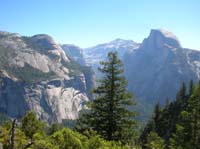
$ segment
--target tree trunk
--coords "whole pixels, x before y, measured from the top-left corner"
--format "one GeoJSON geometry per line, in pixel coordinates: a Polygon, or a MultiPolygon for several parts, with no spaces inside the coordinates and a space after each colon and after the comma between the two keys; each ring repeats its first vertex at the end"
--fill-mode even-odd
{"type": "Polygon", "coordinates": [[[11,133],[10,140],[10,149],[14,149],[14,145],[15,133],[16,119],[14,119],[12,123],[11,133]]]}

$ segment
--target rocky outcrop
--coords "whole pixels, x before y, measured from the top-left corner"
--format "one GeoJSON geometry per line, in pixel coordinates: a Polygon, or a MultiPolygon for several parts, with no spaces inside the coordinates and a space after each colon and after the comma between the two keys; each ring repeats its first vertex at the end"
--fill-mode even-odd
{"type": "Polygon", "coordinates": [[[61,123],[63,119],[75,119],[78,117],[78,113],[84,106],[91,96],[90,92],[92,85],[93,81],[91,80],[93,76],[92,72],[89,67],[81,66],[73,61],[66,55],[61,46],[54,41],[53,38],[47,35],[37,35],[30,37],[25,37],[18,34],[13,34],[5,32],[0,32],[0,71],[1,69],[0,78],[0,112],[6,113],[8,116],[13,117],[20,118],[29,110],[33,110],[41,120],[45,120],[49,122],[57,121],[61,123]]]}
{"type": "Polygon", "coordinates": [[[167,47],[170,48],[181,48],[181,46],[176,36],[170,32],[162,29],[152,29],[148,38],[144,39],[142,46],[146,46],[144,48],[155,49],[159,49],[167,47]]]}
{"type": "Polygon", "coordinates": [[[64,44],[60,46],[62,47],[62,48],[69,57],[81,65],[86,65],[85,58],[84,60],[83,53],[83,49],[80,48],[80,47],[70,44],[64,44]]]}
{"type": "Polygon", "coordinates": [[[125,54],[124,58],[125,72],[127,78],[129,82],[129,90],[135,93],[136,97],[141,98],[148,102],[152,104],[158,102],[165,103],[165,98],[174,99],[178,90],[183,82],[188,83],[192,78],[196,82],[199,78],[199,66],[197,66],[200,62],[200,52],[198,51],[187,49],[182,48],[176,36],[171,33],[167,31],[161,30],[151,30],[149,37],[145,39],[139,48],[125,54]]]}

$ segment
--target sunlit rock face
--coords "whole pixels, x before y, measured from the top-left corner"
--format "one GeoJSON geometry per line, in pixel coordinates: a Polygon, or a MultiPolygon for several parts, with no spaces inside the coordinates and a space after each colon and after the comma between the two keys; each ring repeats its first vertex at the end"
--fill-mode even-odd
{"type": "Polygon", "coordinates": [[[6,32],[0,32],[0,112],[4,112],[9,116],[19,118],[23,116],[28,110],[33,110],[40,119],[50,122],[56,121],[60,122],[64,119],[75,119],[78,117],[78,113],[85,105],[91,95],[90,91],[93,85],[93,75],[91,69],[85,66],[81,66],[73,61],[71,61],[69,56],[67,56],[61,46],[54,41],[52,37],[43,34],[30,37],[23,36],[6,32]]]}

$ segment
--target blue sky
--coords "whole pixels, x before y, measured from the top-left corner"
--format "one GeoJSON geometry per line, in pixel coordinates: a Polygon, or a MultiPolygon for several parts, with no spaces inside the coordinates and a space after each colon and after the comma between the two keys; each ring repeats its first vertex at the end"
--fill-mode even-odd
{"type": "Polygon", "coordinates": [[[151,29],[162,28],[173,32],[179,39],[183,47],[196,49],[200,49],[200,0],[0,0],[0,30],[19,33],[23,35],[30,36],[36,34],[44,33],[53,36],[56,41],[60,43],[70,43],[75,44],[81,47],[87,47],[106,42],[116,39],[116,38],[131,39],[137,42],[142,42],[143,38],[147,37],[151,29]]]}

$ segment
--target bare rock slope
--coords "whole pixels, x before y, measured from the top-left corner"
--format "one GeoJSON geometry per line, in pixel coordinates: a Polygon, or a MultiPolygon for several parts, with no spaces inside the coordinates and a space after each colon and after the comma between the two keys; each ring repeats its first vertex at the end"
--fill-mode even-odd
{"type": "Polygon", "coordinates": [[[3,112],[7,114],[11,117],[15,117],[19,118],[23,116],[27,110],[33,110],[39,118],[50,122],[55,121],[62,122],[63,119],[75,119],[78,117],[78,113],[84,106],[91,96],[89,92],[92,86],[92,79],[93,75],[89,67],[81,66],[72,60],[66,55],[61,46],[54,41],[50,36],[44,34],[27,37],[16,34],[5,32],[0,32],[0,112],[3,112]]]}

